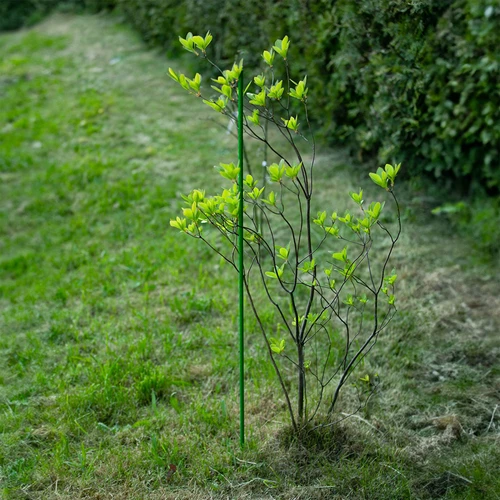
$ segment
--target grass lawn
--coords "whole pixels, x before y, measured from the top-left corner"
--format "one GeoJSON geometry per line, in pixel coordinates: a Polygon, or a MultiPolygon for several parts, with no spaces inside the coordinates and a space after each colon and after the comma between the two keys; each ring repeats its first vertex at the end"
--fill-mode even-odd
{"type": "MultiPolygon", "coordinates": [[[[147,50],[136,34],[116,17],[57,15],[29,30],[0,36],[0,490],[4,498],[121,498],[125,499],[286,498],[317,499],[500,498],[500,344],[500,285],[498,265],[484,263],[446,223],[429,215],[435,201],[411,186],[402,186],[404,235],[392,262],[399,274],[398,314],[368,358],[364,370],[379,374],[379,389],[363,411],[304,447],[290,439],[286,408],[259,332],[249,318],[247,342],[247,447],[241,451],[238,440],[237,287],[235,274],[206,248],[169,227],[169,220],[179,213],[180,195],[194,188],[217,188],[223,184],[211,167],[220,161],[235,161],[236,145],[207,107],[184,93],[167,75],[168,66],[182,67],[183,61],[168,62],[163,55],[147,50]]],[[[369,183],[363,170],[344,153],[323,148],[318,164],[317,196],[324,203],[346,203],[347,191],[369,183]]],[[[340,411],[348,413],[353,407],[349,388],[340,411]]]]}

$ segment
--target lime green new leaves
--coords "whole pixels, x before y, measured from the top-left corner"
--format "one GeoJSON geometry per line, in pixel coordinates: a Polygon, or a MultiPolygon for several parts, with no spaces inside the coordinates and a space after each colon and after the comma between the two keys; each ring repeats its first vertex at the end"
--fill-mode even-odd
{"type": "Polygon", "coordinates": [[[341,252],[333,253],[332,256],[333,259],[341,261],[345,263],[349,263],[347,256],[347,247],[344,247],[342,251],[341,252]]]}
{"type": "Polygon", "coordinates": [[[226,164],[224,163],[220,163],[219,166],[215,166],[214,168],[219,171],[220,175],[225,178],[234,182],[238,181],[237,180],[238,174],[240,170],[234,163],[230,163],[226,164]]]}
{"type": "Polygon", "coordinates": [[[228,85],[224,84],[220,87],[212,86],[210,87],[224,96],[229,100],[232,100],[232,87],[228,85]]]}
{"type": "Polygon", "coordinates": [[[234,63],[230,70],[224,70],[222,75],[217,78],[213,78],[212,80],[217,83],[221,85],[228,85],[232,86],[238,80],[241,73],[243,69],[243,60],[240,60],[239,64],[234,63]]]}
{"type": "Polygon", "coordinates": [[[190,233],[192,234],[201,232],[201,227],[199,223],[205,221],[205,215],[199,210],[205,200],[205,191],[195,189],[188,195],[182,197],[188,205],[187,207],[183,208],[183,212],[184,218],[176,217],[176,219],[170,221],[170,225],[178,229],[182,232],[190,233]],[[189,219],[191,222],[187,223],[189,219]]]}
{"type": "Polygon", "coordinates": [[[393,270],[391,275],[384,278],[384,281],[385,285],[382,289],[382,292],[387,295],[388,304],[394,306],[395,306],[395,296],[394,294],[389,292],[389,287],[391,287],[393,292],[394,290],[394,286],[397,279],[397,274],[395,274],[394,270],[393,270]]]}
{"type": "Polygon", "coordinates": [[[247,117],[250,122],[256,125],[260,125],[260,121],[259,114],[260,114],[258,109],[254,109],[252,115],[248,115],[247,117]]]}
{"type": "Polygon", "coordinates": [[[397,164],[395,167],[389,164],[385,164],[385,169],[378,168],[376,173],[371,173],[369,174],[374,183],[387,190],[390,190],[394,185],[395,179],[401,167],[401,164],[397,164]]]}
{"type": "Polygon", "coordinates": [[[285,263],[284,263],[279,267],[275,266],[275,272],[269,271],[265,272],[265,275],[271,278],[276,279],[281,279],[283,275],[285,263]]]}
{"type": "Polygon", "coordinates": [[[299,124],[298,121],[298,117],[296,116],[294,117],[292,116],[288,119],[281,118],[287,128],[296,132],[298,132],[298,128],[299,124]]]}
{"type": "Polygon", "coordinates": [[[282,247],[278,246],[276,247],[277,253],[277,257],[287,261],[290,253],[290,244],[286,247],[282,247]]]}
{"type": "Polygon", "coordinates": [[[288,51],[290,44],[290,42],[288,36],[283,37],[285,38],[281,39],[276,40],[276,41],[273,47],[273,50],[277,53],[284,59],[286,60],[288,51]]]}
{"type": "Polygon", "coordinates": [[[275,54],[273,50],[269,51],[265,50],[262,55],[263,58],[266,63],[271,67],[272,67],[274,62],[275,54]]]}
{"type": "MultiPolygon", "coordinates": [[[[202,231],[202,224],[208,222],[216,226],[223,232],[234,230],[235,225],[233,219],[238,217],[239,197],[239,191],[237,183],[234,183],[231,189],[224,189],[221,195],[206,198],[204,190],[193,190],[188,196],[182,196],[188,205],[182,209],[184,218],[178,217],[170,221],[170,225],[192,236],[199,236],[202,231]]],[[[228,177],[232,177],[237,169],[233,164],[221,164],[220,170],[222,175],[227,174],[228,177]]]]}
{"type": "MultiPolygon", "coordinates": [[[[325,224],[327,216],[326,211],[318,212],[317,217],[313,220],[314,224],[321,226],[325,232],[334,236],[339,236],[339,229],[333,225],[327,227],[325,224]]],[[[334,225],[337,219],[337,215],[335,211],[331,217],[334,225]]]]}
{"type": "Polygon", "coordinates": [[[389,276],[384,278],[384,281],[390,285],[391,286],[393,286],[395,283],[398,275],[393,272],[394,273],[389,276]]]}
{"type": "Polygon", "coordinates": [[[187,78],[184,74],[178,74],[171,68],[169,68],[169,76],[175,81],[181,85],[181,87],[190,92],[193,91],[198,96],[200,95],[201,79],[202,79],[200,74],[196,73],[195,77],[192,79],[187,78]]]}
{"type": "Polygon", "coordinates": [[[247,94],[250,99],[249,103],[257,106],[264,107],[266,106],[266,92],[264,88],[262,91],[257,94],[249,93],[247,94]]]}
{"type": "Polygon", "coordinates": [[[269,88],[268,97],[271,99],[276,100],[280,100],[284,92],[283,83],[282,79],[281,81],[276,82],[276,84],[272,85],[270,89],[269,88]]]}
{"type": "Polygon", "coordinates": [[[256,201],[257,200],[261,197],[265,189],[265,187],[264,187],[260,189],[256,187],[255,186],[252,190],[247,193],[247,196],[252,199],[256,201]]]}
{"type": "Polygon", "coordinates": [[[272,351],[278,354],[280,354],[284,351],[285,347],[285,340],[283,339],[279,340],[273,337],[272,336],[269,340],[270,347],[272,351]]]}
{"type": "Polygon", "coordinates": [[[195,36],[190,32],[186,35],[186,39],[179,36],[179,40],[183,47],[188,51],[198,55],[198,53],[195,48],[195,47],[205,53],[206,49],[211,42],[213,38],[209,31],[204,37],[202,37],[197,35],[195,36]]]}
{"type": "Polygon", "coordinates": [[[262,74],[254,77],[254,81],[257,86],[264,89],[266,77],[262,74]]]}
{"type": "Polygon", "coordinates": [[[307,96],[308,88],[306,87],[307,79],[307,75],[303,80],[299,81],[296,85],[295,89],[290,89],[289,95],[294,98],[305,102],[307,98],[307,96]]]}
{"type": "Polygon", "coordinates": [[[300,164],[290,166],[286,166],[285,171],[285,175],[291,179],[293,180],[293,179],[297,178],[298,175],[302,167],[302,162],[298,163],[300,164]]]}
{"type": "Polygon", "coordinates": [[[263,202],[268,205],[272,206],[276,206],[276,196],[274,192],[272,191],[271,191],[268,196],[268,199],[262,199],[263,202]]]}
{"type": "Polygon", "coordinates": [[[203,103],[209,106],[213,109],[218,112],[223,112],[227,104],[227,101],[222,98],[220,98],[216,100],[218,101],[213,101],[203,100],[203,103]]]}
{"type": "Polygon", "coordinates": [[[305,273],[311,272],[315,270],[316,264],[315,259],[310,260],[312,261],[305,261],[302,266],[299,270],[305,273]]]}
{"type": "Polygon", "coordinates": [[[175,220],[170,220],[170,226],[171,226],[178,229],[182,232],[186,232],[187,230],[187,222],[186,218],[182,219],[181,218],[177,216],[175,220]]]}
{"type": "Polygon", "coordinates": [[[355,202],[356,203],[361,206],[363,203],[363,190],[359,190],[361,191],[359,193],[351,192],[350,195],[351,197],[355,202]]]}
{"type": "Polygon", "coordinates": [[[356,263],[351,263],[348,258],[347,251],[347,247],[344,247],[341,252],[337,252],[332,254],[332,258],[339,261],[343,262],[345,264],[344,269],[336,269],[346,280],[352,278],[353,275],[356,268],[356,263]]]}
{"type": "Polygon", "coordinates": [[[262,54],[264,60],[271,68],[274,63],[275,53],[278,53],[284,59],[286,59],[290,43],[288,36],[286,36],[282,39],[277,39],[273,47],[270,51],[265,50],[262,54]]]}
{"type": "Polygon", "coordinates": [[[268,168],[268,171],[271,182],[281,182],[284,174],[285,174],[286,168],[282,159],[279,164],[275,163],[271,164],[268,168]]]}
{"type": "Polygon", "coordinates": [[[283,175],[291,179],[295,179],[298,175],[302,167],[302,162],[296,165],[286,166],[282,159],[279,164],[275,163],[271,164],[268,169],[269,178],[271,182],[277,182],[281,183],[283,179],[283,175]]]}

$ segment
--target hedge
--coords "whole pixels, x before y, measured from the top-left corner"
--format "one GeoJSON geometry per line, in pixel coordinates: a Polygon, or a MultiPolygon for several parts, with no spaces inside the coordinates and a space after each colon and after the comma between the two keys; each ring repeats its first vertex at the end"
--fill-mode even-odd
{"type": "MultiPolygon", "coordinates": [[[[477,186],[497,194],[500,186],[500,0],[293,0],[245,2],[238,0],[92,0],[94,7],[118,6],[150,44],[166,46],[170,52],[177,46],[177,36],[190,31],[204,33],[210,29],[214,35],[213,49],[215,59],[230,63],[236,51],[241,50],[248,67],[259,63],[252,55],[286,33],[292,40],[293,74],[308,73],[312,108],[322,133],[330,142],[346,142],[362,153],[376,154],[381,161],[402,161],[410,175],[428,174],[464,189],[477,186]]],[[[17,4],[56,1],[48,0],[6,0],[17,4]]]]}
{"type": "MultiPolygon", "coordinates": [[[[333,142],[345,141],[362,151],[376,153],[380,161],[403,161],[411,175],[426,173],[466,189],[476,185],[496,193],[500,187],[500,12],[500,0],[343,0],[252,2],[221,0],[189,0],[179,3],[169,0],[116,0],[149,42],[171,47],[179,35],[190,31],[203,33],[210,29],[214,33],[216,58],[229,62],[238,48],[251,55],[278,37],[288,33],[294,44],[295,75],[307,71],[317,120],[325,137],[333,142]]],[[[259,62],[247,56],[247,63],[254,65],[259,62]]]]}

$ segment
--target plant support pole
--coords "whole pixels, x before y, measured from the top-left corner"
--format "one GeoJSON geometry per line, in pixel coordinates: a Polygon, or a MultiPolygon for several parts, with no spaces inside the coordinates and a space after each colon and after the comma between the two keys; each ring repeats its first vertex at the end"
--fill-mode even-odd
{"type": "Polygon", "coordinates": [[[243,195],[244,191],[243,182],[243,70],[238,78],[238,113],[237,117],[238,123],[238,152],[239,172],[238,176],[239,192],[238,219],[238,259],[239,281],[239,353],[240,375],[239,383],[240,397],[240,445],[244,446],[245,438],[244,426],[245,422],[244,417],[244,316],[244,270],[243,266],[244,262],[243,255],[244,246],[243,231],[243,195]]]}

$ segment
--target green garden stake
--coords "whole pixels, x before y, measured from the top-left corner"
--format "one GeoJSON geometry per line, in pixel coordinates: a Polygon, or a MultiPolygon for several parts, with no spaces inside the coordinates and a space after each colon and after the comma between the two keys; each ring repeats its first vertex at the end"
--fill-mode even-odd
{"type": "Polygon", "coordinates": [[[238,178],[239,190],[238,232],[238,247],[239,261],[238,265],[239,273],[239,351],[240,373],[240,445],[243,446],[245,441],[244,424],[245,424],[244,417],[244,270],[243,265],[244,261],[243,256],[244,245],[243,234],[243,195],[244,191],[243,184],[243,70],[238,78],[238,150],[239,172],[238,178]]]}

